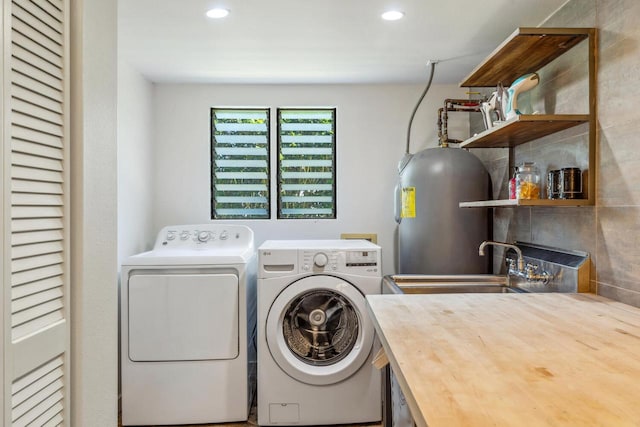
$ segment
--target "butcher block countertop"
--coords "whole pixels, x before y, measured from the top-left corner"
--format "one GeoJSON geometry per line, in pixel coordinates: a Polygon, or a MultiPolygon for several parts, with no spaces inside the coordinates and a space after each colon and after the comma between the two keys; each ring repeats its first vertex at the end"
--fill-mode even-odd
{"type": "Polygon", "coordinates": [[[400,384],[417,425],[433,427],[446,426],[640,426],[640,309],[590,294],[507,294],[394,295],[373,295],[367,297],[374,323],[388,358],[400,384]]]}

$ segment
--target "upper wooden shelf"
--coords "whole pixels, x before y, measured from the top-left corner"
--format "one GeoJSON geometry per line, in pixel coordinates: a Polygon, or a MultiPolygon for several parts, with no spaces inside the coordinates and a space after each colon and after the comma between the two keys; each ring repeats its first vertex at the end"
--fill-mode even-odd
{"type": "Polygon", "coordinates": [[[512,119],[488,130],[482,132],[468,139],[461,143],[460,148],[505,148],[512,147],[552,134],[556,132],[576,126],[580,124],[589,122],[589,115],[584,115],[574,114],[568,115],[518,115],[512,119]]]}
{"type": "Polygon", "coordinates": [[[509,86],[519,77],[525,74],[535,72],[585,39],[591,34],[595,34],[595,30],[591,28],[519,28],[479,65],[471,73],[459,86],[464,87],[488,87],[497,86],[500,82],[505,86],[509,86]]]}

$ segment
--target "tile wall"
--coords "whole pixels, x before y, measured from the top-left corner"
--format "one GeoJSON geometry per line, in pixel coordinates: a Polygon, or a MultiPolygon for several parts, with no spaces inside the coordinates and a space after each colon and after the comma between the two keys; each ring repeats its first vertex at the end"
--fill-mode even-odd
{"type": "MultiPolygon", "coordinates": [[[[547,27],[598,27],[597,118],[596,205],[591,207],[541,208],[494,208],[494,239],[502,241],[524,241],[563,248],[587,251],[592,256],[591,290],[601,295],[640,307],[640,145],[640,51],[640,3],[636,0],[572,0],[540,26],[547,27]]],[[[531,108],[542,113],[588,113],[587,94],[587,43],[583,42],[569,52],[539,71],[541,84],[529,93],[531,108]]],[[[516,147],[514,151],[514,165],[526,161],[536,161],[544,178],[547,170],[570,166],[587,169],[588,125],[580,126],[516,147]]],[[[491,173],[494,185],[494,198],[507,198],[507,183],[509,176],[508,149],[485,149],[472,151],[481,158],[491,173]]],[[[503,273],[502,254],[496,251],[494,271],[503,273]]],[[[472,119],[472,131],[482,125],[479,117],[472,119]]]]}

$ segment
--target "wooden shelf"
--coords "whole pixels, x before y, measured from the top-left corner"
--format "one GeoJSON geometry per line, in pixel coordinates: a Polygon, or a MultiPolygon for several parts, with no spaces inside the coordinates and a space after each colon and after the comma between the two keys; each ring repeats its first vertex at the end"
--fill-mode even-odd
{"type": "Polygon", "coordinates": [[[513,159],[513,148],[520,145],[584,123],[589,125],[588,172],[586,186],[586,199],[491,200],[459,202],[461,208],[488,208],[530,206],[547,206],[552,207],[575,206],[591,206],[595,204],[595,187],[596,165],[595,151],[596,145],[596,32],[596,28],[519,28],[487,57],[459,86],[464,87],[495,87],[500,83],[507,86],[523,75],[537,71],[584,40],[588,40],[588,114],[536,115],[519,115],[510,120],[474,136],[461,143],[460,148],[509,148],[509,160],[513,159]]]}
{"type": "Polygon", "coordinates": [[[500,82],[507,87],[520,76],[537,71],[591,35],[595,34],[595,30],[591,28],[519,28],[508,38],[478,66],[470,74],[459,86],[464,87],[488,87],[497,86],[500,82]]]}
{"type": "Polygon", "coordinates": [[[576,126],[580,124],[589,122],[590,116],[588,115],[519,115],[510,120],[476,135],[468,139],[461,143],[460,148],[505,148],[512,147],[576,126]]]}
{"type": "Polygon", "coordinates": [[[483,208],[506,207],[531,206],[573,207],[578,206],[586,206],[594,204],[590,200],[586,199],[543,199],[521,200],[508,199],[504,200],[490,200],[463,202],[458,203],[460,208],[483,208]]]}

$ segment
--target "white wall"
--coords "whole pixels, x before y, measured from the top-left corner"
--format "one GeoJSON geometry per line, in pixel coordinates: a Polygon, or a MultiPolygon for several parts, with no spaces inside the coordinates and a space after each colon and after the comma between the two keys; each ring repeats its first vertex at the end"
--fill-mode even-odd
{"type": "MultiPolygon", "coordinates": [[[[341,233],[378,233],[378,243],[383,247],[383,270],[386,275],[394,272],[394,232],[393,191],[397,176],[397,165],[405,150],[406,130],[410,115],[424,87],[420,85],[327,85],[304,86],[282,85],[237,86],[231,85],[179,85],[157,84],[155,92],[155,175],[153,190],[155,194],[153,222],[156,230],[168,224],[210,223],[210,108],[239,106],[266,107],[333,106],[337,107],[337,220],[269,220],[235,221],[249,226],[255,231],[257,247],[266,239],[339,238],[341,233]]],[[[412,130],[412,152],[437,145],[437,110],[446,98],[465,96],[465,90],[452,85],[442,86],[434,85],[418,111],[412,130]]],[[[450,137],[468,137],[468,115],[452,113],[450,117],[450,137]]],[[[272,165],[275,165],[275,126],[272,127],[272,165]]],[[[276,218],[274,202],[271,217],[276,218]]],[[[271,188],[275,195],[275,177],[271,188]]]]}
{"type": "Polygon", "coordinates": [[[117,73],[116,42],[116,0],[71,0],[72,24],[71,32],[72,64],[71,132],[72,136],[71,169],[71,221],[72,225],[71,260],[72,276],[71,311],[71,426],[117,426],[117,282],[116,139],[116,77],[117,73]]]}
{"type": "Polygon", "coordinates": [[[122,261],[129,256],[149,249],[156,233],[152,222],[153,178],[153,85],[127,63],[118,61],[118,125],[117,129],[118,161],[118,268],[122,265],[122,261]]]}

